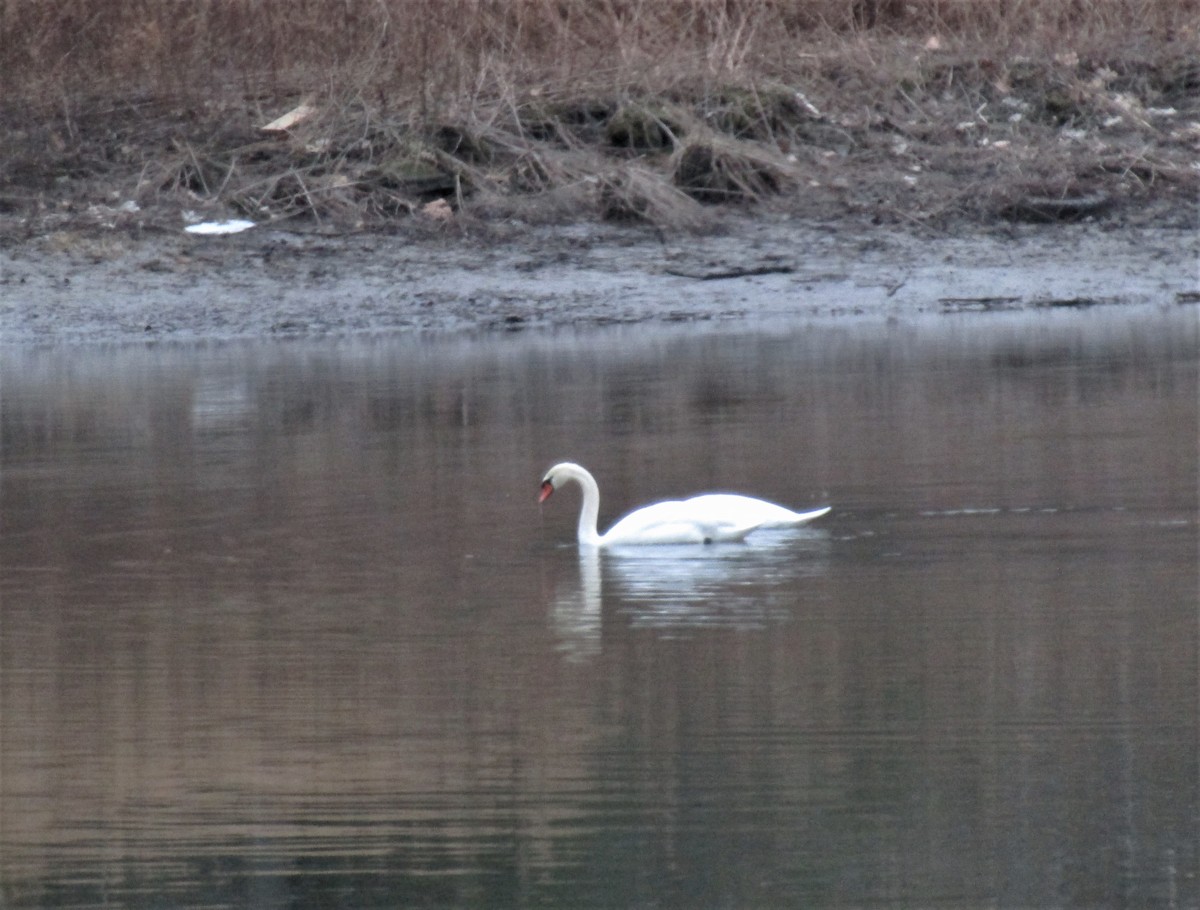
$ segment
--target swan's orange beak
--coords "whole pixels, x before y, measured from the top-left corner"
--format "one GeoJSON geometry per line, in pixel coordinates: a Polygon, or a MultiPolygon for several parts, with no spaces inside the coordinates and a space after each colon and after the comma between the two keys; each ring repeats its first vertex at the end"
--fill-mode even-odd
{"type": "Polygon", "coordinates": [[[543,503],[554,491],[554,485],[548,480],[546,480],[542,483],[538,499],[538,503],[543,503]]]}

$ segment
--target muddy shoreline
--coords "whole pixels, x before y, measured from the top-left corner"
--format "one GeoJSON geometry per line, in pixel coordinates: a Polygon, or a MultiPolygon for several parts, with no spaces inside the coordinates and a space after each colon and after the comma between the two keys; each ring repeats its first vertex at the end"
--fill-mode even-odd
{"type": "Polygon", "coordinates": [[[1200,287],[1200,240],[1194,231],[1092,224],[1016,225],[949,236],[841,220],[815,224],[785,214],[729,217],[706,235],[668,237],[648,227],[583,224],[531,227],[510,223],[469,231],[373,233],[336,236],[261,228],[230,236],[202,237],[161,233],[139,237],[121,232],[61,232],[0,250],[0,345],[104,343],[151,339],[218,340],[425,331],[501,330],[628,323],[854,316],[900,317],[927,312],[988,312],[999,309],[1152,304],[1167,307],[1192,304],[1200,287]]]}

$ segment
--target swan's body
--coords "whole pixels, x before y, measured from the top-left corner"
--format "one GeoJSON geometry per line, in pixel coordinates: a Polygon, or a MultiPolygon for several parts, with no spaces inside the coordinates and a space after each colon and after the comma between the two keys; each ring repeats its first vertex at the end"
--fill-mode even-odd
{"type": "Polygon", "coordinates": [[[700,543],[739,541],[757,529],[791,527],[808,522],[829,512],[829,507],[803,512],[796,512],[763,500],[735,494],[705,494],[685,500],[660,502],[637,510],[624,517],[603,535],[598,534],[599,492],[597,483],[587,470],[573,463],[560,463],[551,468],[543,478],[539,502],[544,502],[562,483],[577,482],[584,492],[578,527],[578,542],[585,546],[700,543]]]}

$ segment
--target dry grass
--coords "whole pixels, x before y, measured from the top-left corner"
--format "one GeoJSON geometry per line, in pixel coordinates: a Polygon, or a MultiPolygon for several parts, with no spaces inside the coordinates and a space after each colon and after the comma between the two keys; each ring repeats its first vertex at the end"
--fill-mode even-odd
{"type": "MultiPolygon", "coordinates": [[[[514,211],[536,197],[548,213],[593,213],[693,228],[703,220],[698,203],[738,201],[803,190],[807,199],[854,206],[856,193],[838,163],[892,182],[888,205],[903,209],[904,178],[929,170],[934,147],[944,150],[948,165],[971,158],[950,205],[979,204],[981,174],[1004,174],[1031,184],[1063,182],[1036,160],[995,155],[998,148],[1057,141],[1064,130],[1114,129],[1114,117],[1158,140],[1200,112],[1200,0],[576,0],[42,0],[0,0],[0,79],[6,139],[0,139],[0,209],[21,210],[61,191],[63,174],[136,182],[119,193],[229,206],[263,219],[305,215],[340,225],[373,223],[416,211],[433,196],[481,213],[514,211]],[[256,128],[306,97],[321,112],[282,139],[263,136],[256,128]],[[1155,108],[1177,110],[1172,124],[1145,113],[1155,108]]],[[[1110,154],[1107,165],[1152,180],[1190,179],[1171,156],[1122,161],[1110,154]]]]}
{"type": "Polygon", "coordinates": [[[292,91],[360,91],[397,107],[416,106],[424,115],[533,90],[640,88],[658,94],[680,81],[710,80],[717,85],[802,76],[811,68],[805,60],[841,51],[838,45],[867,35],[941,36],[947,41],[988,47],[1000,59],[1019,52],[1109,53],[1120,48],[1133,59],[1144,58],[1148,46],[1196,38],[1197,0],[841,0],[334,0],[199,0],[183,3],[160,0],[5,0],[0,6],[0,78],[13,96],[150,95],[193,99],[232,89],[262,98],[292,91]]]}

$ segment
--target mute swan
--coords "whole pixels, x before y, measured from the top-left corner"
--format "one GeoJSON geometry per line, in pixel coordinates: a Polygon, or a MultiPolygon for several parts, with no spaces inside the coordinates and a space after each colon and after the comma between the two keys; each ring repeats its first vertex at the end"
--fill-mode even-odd
{"type": "Polygon", "coordinates": [[[583,498],[578,527],[578,544],[588,546],[699,543],[739,541],[756,529],[797,526],[830,512],[830,507],[804,512],[795,512],[769,502],[735,494],[705,494],[681,501],[660,502],[634,511],[620,520],[605,535],[598,534],[599,491],[596,481],[588,471],[577,464],[564,462],[553,466],[544,476],[538,501],[543,503],[560,485],[574,481],[582,487],[583,498]]]}

